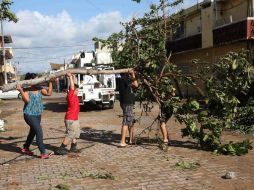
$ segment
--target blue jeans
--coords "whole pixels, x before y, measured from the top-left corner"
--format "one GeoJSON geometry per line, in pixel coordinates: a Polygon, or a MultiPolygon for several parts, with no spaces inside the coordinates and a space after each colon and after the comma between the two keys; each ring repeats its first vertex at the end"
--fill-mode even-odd
{"type": "Polygon", "coordinates": [[[26,143],[25,141],[24,148],[30,149],[29,148],[32,143],[35,136],[36,134],[36,140],[37,146],[38,146],[41,153],[42,154],[46,153],[45,152],[45,148],[43,142],[43,132],[40,124],[41,122],[41,115],[39,115],[37,116],[24,114],[24,119],[26,123],[30,126],[30,130],[28,135],[27,138],[26,143]]]}

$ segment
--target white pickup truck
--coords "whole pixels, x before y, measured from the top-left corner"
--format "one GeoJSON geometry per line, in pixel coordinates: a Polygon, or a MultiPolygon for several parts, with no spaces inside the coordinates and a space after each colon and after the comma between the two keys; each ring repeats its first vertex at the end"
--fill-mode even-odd
{"type": "MultiPolygon", "coordinates": [[[[103,108],[105,107],[114,108],[116,83],[115,74],[104,74],[92,75],[88,75],[76,74],[76,81],[79,86],[78,95],[80,102],[82,105],[88,102],[92,102],[103,108]]],[[[111,55],[107,53],[83,53],[83,55],[78,58],[78,61],[76,61],[76,67],[81,67],[86,69],[103,70],[114,70],[114,67],[110,66],[110,63],[112,63],[111,55]]]]}
{"type": "MultiPolygon", "coordinates": [[[[89,102],[93,102],[103,108],[107,106],[110,108],[114,108],[115,96],[115,92],[116,84],[115,75],[113,74],[105,75],[107,74],[91,75],[83,75],[79,74],[77,75],[79,88],[78,92],[78,96],[81,104],[83,104],[89,102]]],[[[91,67],[86,69],[103,69],[110,70],[115,69],[112,67],[91,67]]]]}

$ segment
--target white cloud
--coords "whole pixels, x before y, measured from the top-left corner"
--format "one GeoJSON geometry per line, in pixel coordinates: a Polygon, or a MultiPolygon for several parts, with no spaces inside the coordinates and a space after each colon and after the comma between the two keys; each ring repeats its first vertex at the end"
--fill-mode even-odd
{"type": "MultiPolygon", "coordinates": [[[[9,45],[14,47],[14,56],[13,62],[19,62],[22,72],[39,72],[51,69],[49,63],[52,62],[63,63],[64,59],[68,62],[73,54],[83,49],[88,50],[93,49],[93,45],[92,38],[96,36],[101,38],[109,36],[111,33],[119,31],[121,27],[119,23],[131,19],[131,17],[127,18],[123,18],[120,13],[116,11],[114,12],[102,13],[85,21],[74,21],[69,13],[64,10],[54,15],[45,15],[36,11],[23,10],[16,13],[16,14],[19,19],[18,23],[4,23],[4,33],[12,36],[14,43],[9,45]],[[55,48],[25,49],[16,49],[17,48],[46,47],[59,47],[55,48]],[[63,46],[73,46],[71,47],[60,48],[63,46]]],[[[194,4],[197,0],[184,0],[183,6],[187,7],[194,4]]]]}
{"type": "Polygon", "coordinates": [[[45,15],[35,11],[35,12],[25,10],[17,12],[16,14],[19,19],[19,23],[5,23],[4,28],[4,33],[12,36],[13,40],[13,44],[9,44],[15,48],[48,47],[56,46],[60,48],[52,48],[48,49],[44,48],[36,49],[14,49],[14,57],[13,61],[19,61],[21,66],[22,72],[35,72],[49,70],[49,61],[63,63],[64,58],[70,58],[73,54],[82,49],[91,50],[93,47],[93,42],[91,41],[93,37],[106,37],[112,33],[121,30],[120,21],[124,20],[119,12],[112,12],[100,14],[86,21],[78,22],[73,21],[69,13],[63,10],[63,11],[53,16],[45,15]],[[73,47],[61,48],[63,46],[68,46],[70,45],[73,47]]]}

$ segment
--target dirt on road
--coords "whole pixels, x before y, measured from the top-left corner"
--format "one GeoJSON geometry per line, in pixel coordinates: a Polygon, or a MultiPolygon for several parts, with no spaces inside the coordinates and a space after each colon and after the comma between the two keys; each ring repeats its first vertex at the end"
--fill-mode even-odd
{"type": "MultiPolygon", "coordinates": [[[[23,102],[20,100],[3,100],[0,105],[0,118],[5,120],[6,131],[0,133],[0,189],[57,189],[56,186],[63,183],[71,189],[216,189],[251,190],[254,186],[254,150],[243,156],[218,156],[206,151],[201,150],[192,139],[181,137],[181,128],[184,128],[172,118],[167,124],[170,134],[170,145],[167,150],[161,150],[158,145],[156,138],[161,135],[156,122],[151,128],[140,135],[143,130],[150,125],[156,117],[158,112],[156,108],[147,114],[142,113],[142,110],[137,103],[135,109],[136,118],[138,119],[135,125],[135,134],[137,135],[139,144],[131,146],[127,148],[118,148],[120,138],[122,113],[118,102],[116,102],[113,109],[106,109],[102,110],[94,106],[85,107],[81,106],[80,121],[82,132],[79,141],[80,154],[71,154],[64,156],[53,155],[49,160],[42,160],[36,157],[25,156],[21,154],[18,147],[22,147],[29,129],[25,123],[22,116],[23,102]],[[198,163],[196,168],[186,170],[176,167],[176,164],[184,161],[190,163],[198,163]],[[236,177],[233,179],[223,179],[222,176],[229,171],[234,172],[236,177]]],[[[45,110],[42,116],[42,124],[44,135],[44,142],[48,151],[53,151],[60,145],[64,135],[64,117],[66,109],[65,94],[55,94],[52,97],[44,98],[45,110]]],[[[228,132],[223,135],[226,140],[238,140],[249,139],[254,142],[254,135],[244,135],[228,132]]],[[[36,155],[40,155],[35,142],[31,148],[36,155]]]]}

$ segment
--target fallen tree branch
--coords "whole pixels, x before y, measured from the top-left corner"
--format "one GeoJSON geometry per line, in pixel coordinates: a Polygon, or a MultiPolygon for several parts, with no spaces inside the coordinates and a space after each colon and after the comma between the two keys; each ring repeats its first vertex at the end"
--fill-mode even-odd
{"type": "Polygon", "coordinates": [[[160,100],[158,94],[159,94],[156,89],[155,93],[153,89],[152,90],[152,85],[145,79],[143,79],[144,85],[145,83],[154,97],[156,101],[159,105],[160,107],[161,105],[160,100]]]}
{"type": "Polygon", "coordinates": [[[72,68],[74,69],[69,69],[61,71],[51,74],[46,75],[39,78],[29,80],[17,81],[16,82],[3,85],[3,89],[2,87],[3,92],[5,92],[16,89],[16,85],[18,84],[22,86],[22,87],[26,86],[39,84],[50,80],[51,79],[56,78],[62,76],[67,74],[65,73],[80,74],[90,75],[103,74],[112,74],[127,73],[134,69],[131,68],[114,70],[97,70],[78,68],[72,68]]]}

